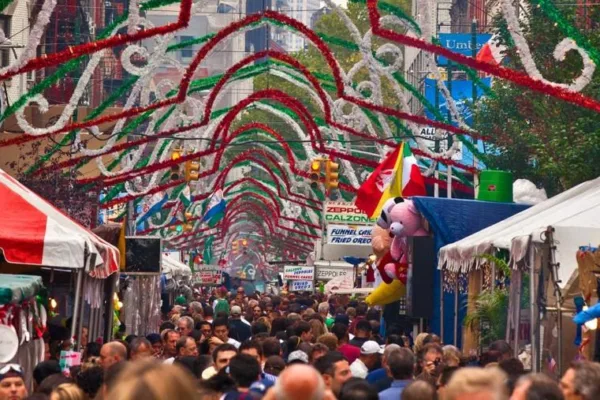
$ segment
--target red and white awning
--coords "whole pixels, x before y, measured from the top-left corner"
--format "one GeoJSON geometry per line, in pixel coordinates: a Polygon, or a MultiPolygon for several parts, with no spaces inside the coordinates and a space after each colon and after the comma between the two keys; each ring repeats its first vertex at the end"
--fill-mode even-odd
{"type": "Polygon", "coordinates": [[[88,267],[91,276],[102,279],[119,270],[119,250],[74,221],[9,175],[0,168],[0,247],[6,260],[11,263],[78,269],[88,267]],[[86,248],[90,255],[95,255],[94,266],[87,265],[85,258],[86,248]]]}

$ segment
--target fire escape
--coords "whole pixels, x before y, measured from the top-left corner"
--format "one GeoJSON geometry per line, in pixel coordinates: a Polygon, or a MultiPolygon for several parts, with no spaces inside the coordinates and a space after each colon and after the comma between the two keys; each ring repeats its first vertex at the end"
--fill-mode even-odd
{"type": "MultiPolygon", "coordinates": [[[[58,0],[57,5],[52,14],[41,45],[41,54],[53,54],[67,49],[72,46],[76,46],[94,41],[107,25],[123,14],[127,10],[128,0],[114,0],[105,2],[101,0],[58,0]]],[[[124,72],[118,59],[123,48],[115,48],[106,50],[98,68],[94,72],[91,83],[87,87],[79,105],[97,107],[104,99],[106,93],[110,93],[122,83],[124,72]]],[[[89,61],[89,55],[85,57],[78,67],[68,73],[45,91],[45,95],[51,104],[66,104],[72,96],[79,79],[89,61]]],[[[46,68],[36,75],[36,82],[54,73],[61,65],[46,68]]],[[[37,0],[32,16],[36,18],[44,0],[37,0]]]]}

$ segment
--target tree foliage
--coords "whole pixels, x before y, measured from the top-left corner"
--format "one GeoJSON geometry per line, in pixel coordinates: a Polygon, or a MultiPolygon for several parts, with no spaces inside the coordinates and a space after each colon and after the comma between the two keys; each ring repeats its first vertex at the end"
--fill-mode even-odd
{"type": "MultiPolygon", "coordinates": [[[[504,81],[495,80],[493,88],[496,95],[479,103],[475,119],[475,129],[492,137],[486,163],[489,168],[512,171],[516,178],[526,178],[545,188],[550,196],[587,180],[600,176],[600,115],[596,113],[526,89],[504,81]]],[[[531,7],[529,24],[523,27],[537,66],[545,78],[553,82],[569,83],[582,72],[582,57],[571,51],[563,62],[556,62],[552,55],[555,47],[564,37],[556,26],[548,23],[548,19],[537,7],[531,7]]],[[[583,92],[586,96],[598,98],[600,86],[600,72],[596,71],[592,81],[583,92]]],[[[510,47],[506,54],[508,67],[524,71],[515,49],[510,47]]],[[[584,32],[596,48],[600,47],[600,31],[584,32]]],[[[498,18],[496,26],[506,44],[510,45],[506,28],[498,18]]],[[[561,9],[575,24],[575,16],[566,9],[561,9]]]]}

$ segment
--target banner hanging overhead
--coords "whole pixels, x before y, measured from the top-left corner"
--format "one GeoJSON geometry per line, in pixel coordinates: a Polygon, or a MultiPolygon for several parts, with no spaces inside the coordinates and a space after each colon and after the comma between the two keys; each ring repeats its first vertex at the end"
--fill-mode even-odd
{"type": "Polygon", "coordinates": [[[284,266],[284,270],[283,277],[284,280],[314,280],[314,267],[310,266],[284,266]]]}
{"type": "Polygon", "coordinates": [[[372,227],[363,225],[339,225],[328,225],[327,230],[327,244],[346,245],[354,245],[371,246],[372,227]]]}
{"type": "Polygon", "coordinates": [[[369,219],[368,216],[359,209],[352,203],[348,202],[332,201],[327,201],[325,205],[325,221],[329,224],[351,223],[358,224],[369,224],[377,221],[377,218],[369,219]]]}
{"type": "MultiPolygon", "coordinates": [[[[456,53],[469,57],[473,57],[473,36],[469,33],[465,34],[449,33],[440,33],[439,36],[440,45],[456,53]]],[[[489,41],[492,36],[491,34],[476,34],[476,53],[489,41]]],[[[445,58],[447,57],[439,56],[437,61],[438,65],[447,65],[449,61],[445,58]]]]}

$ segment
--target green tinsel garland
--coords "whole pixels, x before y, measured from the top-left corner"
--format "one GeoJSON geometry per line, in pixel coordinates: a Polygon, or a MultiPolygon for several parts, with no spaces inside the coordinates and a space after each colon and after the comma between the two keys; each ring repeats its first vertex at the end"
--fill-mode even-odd
{"type": "MultiPolygon", "coordinates": [[[[408,15],[400,8],[394,5],[387,3],[383,1],[379,1],[377,5],[382,10],[394,15],[400,19],[407,21],[418,34],[421,35],[421,30],[418,24],[408,15]]],[[[349,0],[354,3],[366,5],[366,0],[349,0]]]]}
{"type": "Polygon", "coordinates": [[[571,24],[567,20],[552,2],[547,0],[532,0],[532,3],[537,3],[538,7],[560,30],[564,35],[573,39],[580,48],[584,49],[597,66],[600,66],[600,53],[587,37],[583,36],[578,28],[571,24]]]}

